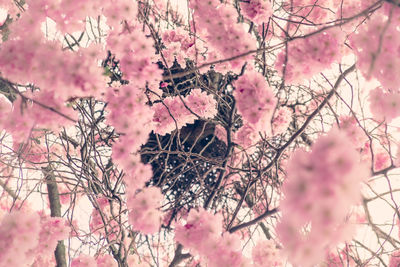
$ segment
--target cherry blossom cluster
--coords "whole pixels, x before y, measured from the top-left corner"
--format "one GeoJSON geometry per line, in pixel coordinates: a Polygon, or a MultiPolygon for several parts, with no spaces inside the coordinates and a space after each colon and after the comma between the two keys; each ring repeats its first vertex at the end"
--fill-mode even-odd
{"type": "Polygon", "coordinates": [[[264,122],[270,122],[276,104],[276,100],[273,92],[262,74],[256,71],[250,71],[239,77],[235,84],[235,88],[234,95],[237,105],[238,112],[241,114],[244,120],[252,125],[257,129],[261,131],[266,131],[268,126],[264,122]]]}
{"type": "MultiPolygon", "coordinates": [[[[29,1],[27,10],[22,17],[11,24],[10,29],[11,33],[7,41],[3,43],[0,52],[0,66],[2,70],[2,76],[14,82],[25,83],[33,83],[42,90],[50,90],[56,92],[56,98],[60,97],[64,101],[72,97],[85,97],[89,96],[100,97],[106,88],[102,69],[98,63],[105,55],[103,45],[91,45],[87,48],[81,48],[77,51],[62,51],[61,44],[58,40],[46,40],[41,30],[41,23],[50,18],[55,21],[58,29],[64,32],[72,32],[83,28],[87,16],[96,17],[103,12],[108,18],[107,22],[116,28],[124,17],[126,24],[136,17],[137,9],[137,2],[132,0],[112,1],[104,2],[101,6],[99,1],[58,1],[40,0],[38,1],[29,1]],[[52,90],[55,88],[62,88],[62,90],[52,90]],[[48,60],[50,55],[53,60],[48,60]]],[[[145,60],[148,54],[143,52],[147,50],[146,45],[152,46],[141,32],[133,30],[132,26],[128,26],[129,30],[142,41],[132,42],[132,46],[126,47],[127,43],[120,38],[121,43],[128,51],[123,55],[121,64],[127,76],[134,76],[132,68],[140,68],[148,70],[148,75],[155,77],[160,73],[155,65],[145,60]],[[137,64],[129,69],[129,58],[132,58],[133,49],[135,48],[137,64]]],[[[71,49],[75,50],[77,46],[71,49]]],[[[113,34],[108,37],[112,38],[113,34]]]]}
{"type": "Polygon", "coordinates": [[[163,198],[159,188],[145,188],[138,192],[152,176],[151,166],[142,164],[139,157],[133,154],[146,142],[151,131],[154,127],[153,118],[154,111],[146,104],[147,99],[142,88],[146,86],[158,88],[158,84],[161,79],[161,70],[152,61],[155,51],[152,43],[138,27],[130,25],[126,22],[123,28],[110,34],[107,40],[107,46],[120,61],[120,65],[125,78],[135,81],[131,85],[119,87],[115,92],[110,91],[107,95],[108,106],[110,113],[108,117],[109,121],[121,135],[117,142],[113,144],[113,160],[123,168],[126,174],[124,179],[126,184],[126,201],[129,213],[129,222],[135,231],[140,231],[147,234],[152,234],[160,228],[161,213],[158,209],[163,198]]]}
{"type": "MultiPolygon", "coordinates": [[[[377,2],[374,0],[359,0],[349,1],[344,4],[339,0],[333,0],[334,4],[332,5],[335,7],[330,10],[336,10],[336,20],[342,20],[346,18],[350,18],[355,17],[354,19],[350,20],[344,21],[345,23],[340,26],[342,30],[346,31],[349,35],[355,32],[361,23],[365,20],[364,16],[356,16],[361,12],[369,8],[374,6],[377,2]]],[[[382,4],[384,9],[387,6],[391,6],[391,4],[384,2],[382,4]]]]}
{"type": "Polygon", "coordinates": [[[378,171],[390,166],[391,164],[391,158],[388,153],[386,148],[382,147],[384,146],[386,141],[381,138],[378,142],[372,142],[372,146],[369,142],[365,142],[364,146],[361,149],[361,151],[362,161],[372,166],[374,171],[378,171]],[[371,151],[373,151],[373,159],[372,156],[371,151]]]}
{"type": "Polygon", "coordinates": [[[7,214],[2,218],[0,228],[0,248],[2,252],[0,255],[0,264],[6,266],[22,266],[27,262],[33,263],[34,259],[34,255],[31,252],[39,245],[40,223],[40,216],[35,213],[24,213],[20,211],[14,211],[14,212],[7,214]]]}
{"type": "Polygon", "coordinates": [[[196,119],[200,117],[206,119],[214,117],[217,112],[216,105],[216,101],[213,96],[208,94],[200,89],[193,89],[190,94],[185,97],[179,96],[165,98],[162,103],[158,103],[153,106],[154,114],[153,121],[155,124],[154,132],[161,135],[167,134],[188,124],[194,123],[196,119]]]}
{"type": "Polygon", "coordinates": [[[145,95],[143,90],[146,86],[158,88],[162,72],[153,61],[155,52],[152,40],[146,37],[141,28],[126,22],[109,34],[107,41],[107,48],[111,50],[119,60],[121,69],[125,78],[133,81],[131,85],[119,87],[115,92],[110,91],[107,95],[108,106],[110,113],[108,117],[109,121],[121,135],[118,141],[113,144],[112,159],[123,168],[126,174],[125,178],[126,188],[126,202],[129,213],[129,222],[134,230],[149,234],[156,232],[160,228],[161,216],[159,209],[163,196],[158,188],[145,188],[138,192],[152,176],[151,166],[142,164],[137,156],[131,154],[136,152],[146,142],[151,131],[154,127],[153,118],[154,111],[147,105],[145,95]]]}
{"type": "Polygon", "coordinates": [[[234,135],[233,138],[234,142],[241,146],[245,151],[246,149],[248,153],[253,153],[256,149],[255,145],[259,140],[260,142],[260,137],[259,133],[252,125],[248,124],[244,124],[234,135]]]}
{"type": "Polygon", "coordinates": [[[124,168],[125,170],[125,175],[124,179],[126,186],[126,198],[129,215],[128,220],[134,230],[147,234],[152,234],[158,231],[161,225],[161,219],[162,215],[159,209],[163,200],[163,196],[161,193],[160,189],[155,187],[145,188],[145,183],[151,179],[153,175],[151,165],[142,163],[138,154],[131,157],[130,165],[124,168]]]}
{"type": "Polygon", "coordinates": [[[127,204],[129,208],[129,222],[132,226],[133,230],[141,232],[145,234],[152,234],[158,231],[161,225],[161,218],[162,214],[159,208],[163,199],[163,196],[160,189],[155,187],[147,187],[135,195],[129,195],[127,200],[127,204]]]}
{"type": "Polygon", "coordinates": [[[145,186],[145,182],[151,179],[152,175],[151,166],[142,164],[139,156],[133,155],[147,140],[150,132],[153,126],[152,120],[153,116],[153,111],[149,106],[145,104],[145,95],[140,93],[140,89],[130,86],[123,86],[118,88],[118,92],[109,92],[107,97],[109,104],[110,113],[108,119],[118,132],[122,134],[116,143],[113,144],[113,151],[112,156],[114,161],[119,164],[124,170],[126,174],[124,179],[126,184],[127,205],[129,212],[129,222],[135,230],[145,233],[153,233],[159,229],[161,213],[158,209],[163,198],[159,188],[145,188],[141,192],[137,193],[139,189],[145,186]]]}
{"type": "Polygon", "coordinates": [[[330,68],[331,64],[341,59],[343,46],[345,38],[344,32],[339,28],[333,28],[314,34],[305,38],[296,39],[288,44],[288,54],[284,51],[279,53],[275,66],[284,76],[286,82],[291,83],[300,83],[305,79],[311,78],[311,77],[325,69],[330,68]]]}
{"type": "Polygon", "coordinates": [[[108,25],[113,27],[114,29],[119,27],[121,23],[126,22],[130,23],[135,20],[138,12],[138,3],[134,0],[112,0],[105,2],[101,2],[103,7],[102,10],[103,15],[106,16],[108,25]]]}
{"type": "MultiPolygon", "coordinates": [[[[180,66],[184,67],[186,63],[185,58],[194,58],[196,54],[196,46],[194,46],[194,40],[190,39],[187,33],[186,33],[180,28],[173,30],[168,30],[163,33],[162,37],[163,43],[167,48],[161,52],[169,67],[173,65],[174,61],[176,60],[180,66]]],[[[197,50],[202,50],[198,48],[200,44],[197,44],[197,50]]]]}
{"type": "Polygon", "coordinates": [[[199,211],[191,210],[186,220],[186,224],[182,225],[177,225],[175,231],[175,240],[181,244],[192,252],[197,254],[204,258],[209,267],[232,266],[250,266],[250,260],[242,256],[240,240],[236,235],[225,233],[222,237],[221,234],[223,231],[222,223],[223,219],[221,215],[219,214],[214,215],[201,208],[199,211]]]}
{"type": "Polygon", "coordinates": [[[314,143],[310,152],[300,149],[295,152],[288,163],[287,170],[287,176],[282,189],[285,198],[281,201],[282,218],[277,227],[277,233],[287,252],[292,263],[304,266],[310,266],[322,261],[326,251],[331,247],[352,237],[352,229],[350,224],[345,222],[351,206],[357,204],[360,199],[360,182],[368,176],[367,170],[360,162],[360,157],[353,147],[352,142],[345,134],[336,129],[332,129],[327,135],[321,137],[314,143]]]}
{"type": "MultiPolygon", "coordinates": [[[[359,124],[353,116],[339,116],[339,126],[341,131],[346,134],[349,139],[357,150],[357,151],[361,152],[361,160],[366,164],[373,166],[374,171],[378,171],[390,166],[391,162],[390,157],[387,151],[382,145],[387,145],[387,141],[383,139],[379,140],[379,142],[373,142],[372,147],[374,156],[372,160],[371,149],[371,145],[369,140],[366,134],[363,130],[359,124]]],[[[385,118],[381,117],[385,113],[380,113],[373,118],[385,118]]],[[[370,101],[379,100],[382,96],[378,96],[375,100],[370,96],[370,101]]],[[[372,110],[379,108],[378,106],[374,106],[370,105],[372,110]]],[[[383,135],[385,133],[380,133],[383,135]]]]}
{"type": "Polygon", "coordinates": [[[120,138],[113,146],[113,159],[124,167],[129,163],[123,162],[130,159],[129,154],[137,151],[147,140],[153,126],[151,121],[153,116],[153,112],[150,107],[146,104],[146,100],[145,96],[141,90],[133,86],[128,85],[124,85],[115,90],[109,90],[106,98],[108,102],[108,108],[110,112],[107,118],[110,124],[114,126],[117,132],[121,134],[120,138]]]}
{"type": "Polygon", "coordinates": [[[365,134],[358,124],[354,117],[350,116],[342,116],[339,118],[339,122],[340,130],[345,133],[350,140],[356,149],[362,148],[367,140],[367,138],[365,134]]]}
{"type": "MultiPolygon", "coordinates": [[[[137,2],[132,0],[113,0],[105,2],[88,0],[76,1],[61,0],[56,2],[51,0],[39,0],[37,1],[27,1],[27,5],[24,6],[33,17],[40,23],[44,21],[46,17],[52,20],[56,23],[57,29],[63,33],[70,33],[82,30],[85,26],[86,18],[89,17],[95,18],[102,13],[107,19],[107,23],[109,26],[116,27],[120,24],[122,20],[130,21],[136,18],[137,12],[137,2]]],[[[1,6],[15,14],[17,9],[15,4],[10,4],[3,4],[1,6]]]]}
{"type": "Polygon", "coordinates": [[[60,41],[46,40],[41,30],[41,23],[47,18],[53,19],[61,29],[72,31],[78,27],[83,28],[86,15],[95,17],[103,11],[109,18],[108,22],[118,20],[111,24],[116,28],[124,17],[130,17],[130,20],[125,20],[126,24],[122,33],[115,30],[108,37],[108,48],[119,53],[122,68],[126,77],[141,78],[141,86],[144,87],[146,79],[152,80],[160,77],[161,73],[157,66],[150,61],[149,54],[154,54],[152,43],[140,30],[128,25],[128,21],[133,20],[137,12],[137,1],[126,0],[120,1],[108,1],[101,7],[97,1],[80,1],[76,4],[71,1],[63,1],[57,2],[45,0],[39,1],[30,1],[28,11],[10,26],[11,33],[8,40],[3,44],[0,53],[0,64],[3,76],[14,82],[25,83],[33,83],[42,90],[48,90],[55,93],[55,99],[64,101],[74,97],[85,97],[90,96],[101,97],[105,90],[105,77],[102,69],[98,63],[105,55],[103,45],[91,45],[87,48],[81,48],[77,51],[62,51],[60,41]],[[118,34],[119,46],[115,44],[113,37],[118,34]],[[55,88],[64,88],[61,90],[52,90],[55,88]],[[47,60],[51,54],[52,60],[47,60]]]}
{"type": "Polygon", "coordinates": [[[96,1],[92,1],[86,0],[77,2],[73,2],[65,0],[55,2],[50,0],[41,0],[37,1],[28,1],[28,11],[41,22],[47,17],[51,19],[56,23],[58,30],[64,33],[69,32],[73,32],[81,30],[84,28],[84,21],[86,16],[90,16],[94,17],[98,15],[99,7],[98,3],[96,1]]]}
{"type": "Polygon", "coordinates": [[[155,62],[156,62],[154,43],[151,38],[147,38],[145,33],[142,30],[140,26],[134,25],[130,25],[126,22],[123,27],[117,29],[110,33],[107,38],[107,47],[119,60],[120,67],[123,74],[124,79],[133,80],[136,88],[145,88],[146,84],[151,88],[158,88],[159,81],[161,80],[162,71],[155,62]]]}
{"type": "MultiPolygon", "coordinates": [[[[111,50],[119,60],[121,69],[125,79],[133,80],[132,85],[118,87],[115,93],[110,91],[107,95],[110,113],[108,117],[109,121],[121,135],[118,141],[113,144],[113,160],[123,168],[126,174],[125,178],[126,188],[126,202],[129,213],[129,222],[134,230],[149,234],[156,232],[160,228],[161,216],[159,209],[163,196],[158,188],[145,188],[138,192],[152,176],[151,166],[142,164],[137,156],[131,154],[137,152],[141,145],[145,144],[154,125],[152,121],[154,112],[146,103],[145,95],[143,89],[147,86],[151,88],[158,88],[162,72],[153,61],[155,53],[152,39],[146,37],[145,33],[138,27],[125,20],[123,25],[110,33],[107,39],[107,48],[111,50]]],[[[118,7],[113,12],[115,18],[119,18],[118,7]]]]}
{"type": "Polygon", "coordinates": [[[389,122],[396,118],[400,116],[400,89],[394,90],[386,90],[381,87],[378,87],[373,90],[371,90],[369,96],[370,108],[373,115],[375,119],[382,120],[386,120],[386,122],[389,122]]]}
{"type": "Polygon", "coordinates": [[[104,255],[100,256],[95,259],[88,255],[82,254],[78,257],[73,259],[71,263],[71,267],[117,267],[118,265],[116,261],[109,255],[104,255]]]}
{"type": "Polygon", "coordinates": [[[152,170],[151,165],[147,164],[143,164],[140,160],[140,158],[137,154],[131,157],[130,165],[125,167],[125,176],[124,178],[126,186],[129,187],[131,192],[135,192],[139,189],[143,188],[148,181],[152,178],[153,174],[152,170]]]}
{"type": "Polygon", "coordinates": [[[97,97],[104,93],[105,87],[105,78],[103,75],[103,71],[97,63],[102,56],[104,51],[100,45],[92,45],[87,48],[82,48],[75,52],[62,50],[61,43],[44,39],[43,35],[40,31],[40,25],[33,25],[38,29],[28,33],[24,29],[33,27],[30,25],[24,25],[34,19],[24,16],[20,19],[11,25],[15,28],[7,41],[3,43],[0,52],[0,66],[2,70],[2,76],[13,82],[22,84],[33,83],[43,91],[49,91],[55,93],[55,98],[65,101],[73,97],[90,96],[97,97]],[[63,88],[59,90],[54,90],[54,88],[63,88]],[[51,54],[52,60],[48,60],[51,54]]]}
{"type": "Polygon", "coordinates": [[[324,267],[336,267],[343,266],[353,267],[357,266],[353,259],[349,254],[352,250],[349,250],[347,246],[345,248],[339,251],[331,252],[328,254],[325,260],[324,264],[321,265],[324,267]]]}
{"type": "Polygon", "coordinates": [[[70,233],[70,229],[69,225],[64,219],[57,217],[49,217],[40,212],[40,230],[38,246],[35,248],[34,253],[37,256],[33,265],[36,266],[49,266],[54,264],[54,259],[53,257],[55,249],[59,240],[67,239],[70,233]]]}
{"type": "MultiPolygon", "coordinates": [[[[308,22],[317,24],[338,20],[338,22],[346,22],[340,25],[341,29],[346,31],[348,34],[352,33],[355,29],[366,17],[362,16],[354,18],[353,17],[370,7],[376,5],[376,0],[356,0],[344,2],[340,0],[297,0],[285,1],[283,8],[294,15],[291,18],[291,23],[297,31],[303,26],[307,27],[309,23],[303,24],[305,17],[308,22]],[[352,18],[351,20],[344,20],[348,18],[352,18]]],[[[386,8],[392,4],[385,3],[382,4],[386,8]]]]}
{"type": "Polygon", "coordinates": [[[0,128],[4,129],[8,132],[12,134],[15,145],[20,144],[29,143],[29,138],[32,134],[32,129],[35,127],[41,127],[58,132],[61,125],[70,125],[71,121],[53,112],[48,112],[48,108],[53,108],[72,118],[76,118],[76,113],[65,105],[64,102],[59,99],[55,99],[54,92],[48,92],[36,92],[32,94],[24,94],[26,98],[18,97],[12,104],[4,97],[0,97],[0,109],[2,113],[0,116],[0,128]],[[42,106],[36,103],[46,103],[46,107],[42,106]],[[35,101],[33,104],[31,100],[35,101]]]}
{"type": "Polygon", "coordinates": [[[389,267],[398,267],[400,264],[400,250],[398,250],[391,254],[389,262],[389,267]]]}
{"type": "Polygon", "coordinates": [[[262,267],[264,266],[279,267],[283,266],[282,261],[283,263],[282,258],[274,242],[270,240],[260,240],[253,249],[252,252],[252,257],[254,265],[254,267],[262,267]]]}
{"type": "Polygon", "coordinates": [[[50,217],[36,212],[24,211],[12,211],[11,213],[7,213],[2,216],[0,226],[0,266],[26,266],[26,264],[31,264],[48,263],[53,261],[53,254],[58,241],[69,237],[69,229],[63,219],[54,217],[50,217]]]}
{"type": "MultiPolygon", "coordinates": [[[[61,125],[65,125],[66,120],[62,116],[46,110],[53,109],[72,118],[77,116],[72,115],[73,111],[65,106],[65,101],[77,97],[101,97],[106,89],[105,79],[102,68],[98,64],[99,60],[103,58],[104,48],[100,45],[91,45],[87,48],[81,48],[77,51],[63,51],[60,42],[56,40],[52,41],[46,39],[41,29],[41,24],[47,18],[53,19],[62,31],[72,31],[82,26],[86,16],[97,16],[104,7],[105,11],[112,6],[114,1],[109,1],[103,8],[97,1],[80,1],[76,3],[72,1],[55,1],[42,0],[38,1],[29,1],[27,9],[22,16],[10,25],[10,34],[7,41],[3,43],[0,52],[0,64],[2,72],[2,77],[9,79],[11,82],[24,84],[31,83],[40,88],[40,93],[23,94],[37,103],[46,103],[46,107],[31,103],[23,98],[14,102],[13,115],[2,122],[2,127],[13,134],[14,140],[18,143],[26,142],[33,127],[40,127],[55,130],[61,125]],[[55,91],[54,88],[61,88],[55,91]]],[[[126,11],[136,9],[136,1],[118,1],[118,8],[122,8],[126,11]]]]}
{"type": "MultiPolygon", "coordinates": [[[[204,37],[206,39],[209,50],[208,60],[218,60],[226,58],[230,58],[252,50],[256,49],[256,42],[248,32],[244,28],[237,25],[237,12],[233,6],[229,5],[221,4],[219,0],[201,1],[203,0],[194,0],[190,2],[190,6],[194,11],[193,17],[195,22],[195,27],[197,34],[204,37]]],[[[218,64],[215,69],[223,72],[232,71],[239,71],[244,63],[250,56],[245,57],[241,57],[223,65],[218,64]]],[[[201,58],[199,58],[199,62],[201,62],[201,58]]]]}
{"type": "Polygon", "coordinates": [[[398,89],[400,82],[400,77],[397,75],[400,64],[400,37],[398,24],[392,22],[400,20],[400,9],[389,3],[390,10],[393,10],[390,21],[388,21],[388,16],[379,12],[371,17],[368,22],[360,26],[357,32],[356,32],[350,36],[351,45],[354,47],[354,52],[357,57],[357,65],[366,78],[374,77],[380,82],[382,86],[388,89],[398,89]]]}
{"type": "Polygon", "coordinates": [[[255,143],[256,140],[259,140],[259,131],[270,134],[271,130],[271,122],[272,116],[276,103],[274,93],[261,73],[254,71],[248,71],[235,82],[235,89],[234,94],[238,111],[242,116],[245,123],[244,124],[235,135],[235,142],[246,148],[255,143]]]}
{"type": "Polygon", "coordinates": [[[270,16],[271,18],[273,11],[271,5],[271,3],[267,0],[248,0],[250,1],[246,1],[240,2],[240,6],[243,12],[244,16],[255,23],[260,25],[263,23],[267,23],[270,16]]]}

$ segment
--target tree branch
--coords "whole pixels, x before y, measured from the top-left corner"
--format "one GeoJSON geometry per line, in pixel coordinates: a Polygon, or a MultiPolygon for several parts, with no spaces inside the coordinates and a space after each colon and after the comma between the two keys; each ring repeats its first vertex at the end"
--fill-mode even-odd
{"type": "Polygon", "coordinates": [[[174,267],[181,262],[186,259],[191,257],[192,256],[188,253],[182,253],[183,246],[180,244],[178,244],[177,248],[176,248],[174,257],[172,261],[169,266],[170,267],[174,267]]]}
{"type": "Polygon", "coordinates": [[[278,208],[275,208],[271,210],[266,210],[264,213],[257,217],[252,220],[245,223],[240,224],[229,229],[229,232],[232,233],[246,227],[250,226],[259,222],[267,217],[272,215],[278,212],[279,211],[278,208]]]}
{"type": "MultiPolygon", "coordinates": [[[[48,196],[50,205],[51,217],[61,217],[61,206],[58,189],[55,177],[52,170],[51,166],[45,167],[47,168],[42,168],[45,178],[47,185],[48,196]]],[[[63,241],[58,241],[58,243],[55,252],[54,251],[57,267],[67,267],[65,253],[65,247],[63,241]]]]}

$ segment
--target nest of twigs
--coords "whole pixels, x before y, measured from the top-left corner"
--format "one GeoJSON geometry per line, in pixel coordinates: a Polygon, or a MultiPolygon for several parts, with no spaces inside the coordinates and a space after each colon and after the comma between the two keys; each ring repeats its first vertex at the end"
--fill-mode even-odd
{"type": "MultiPolygon", "coordinates": [[[[200,88],[219,96],[218,103],[218,115],[211,121],[205,121],[200,119],[191,124],[164,136],[152,133],[147,142],[141,149],[142,162],[151,164],[153,171],[153,178],[147,185],[160,187],[168,202],[166,209],[170,209],[171,215],[167,228],[181,209],[189,210],[193,207],[201,205],[209,196],[215,187],[221,165],[226,155],[227,146],[225,142],[217,138],[214,133],[216,122],[224,127],[229,121],[230,110],[233,105],[234,99],[226,87],[232,81],[218,73],[212,71],[213,77],[209,73],[202,75],[197,75],[193,73],[174,79],[175,88],[171,86],[171,82],[168,78],[170,74],[182,73],[190,70],[189,63],[184,70],[176,63],[169,71],[164,68],[164,78],[170,85],[162,89],[165,96],[175,96],[179,94],[185,97],[194,88],[200,88]]],[[[235,114],[236,121],[234,128],[240,127],[240,117],[235,114]]],[[[163,67],[161,63],[158,64],[163,67]]]]}

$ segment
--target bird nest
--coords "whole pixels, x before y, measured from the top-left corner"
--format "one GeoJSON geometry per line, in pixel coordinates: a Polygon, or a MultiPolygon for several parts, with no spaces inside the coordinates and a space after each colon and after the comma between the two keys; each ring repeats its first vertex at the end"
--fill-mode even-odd
{"type": "MultiPolygon", "coordinates": [[[[172,80],[175,88],[171,86],[171,82],[167,77],[171,74],[187,72],[189,68],[183,69],[176,64],[168,72],[164,69],[164,77],[169,86],[162,88],[164,96],[175,96],[179,94],[185,97],[194,88],[200,88],[205,91],[210,92],[219,97],[218,106],[218,113],[214,119],[208,121],[200,119],[191,124],[163,136],[151,132],[147,143],[141,148],[141,158],[143,163],[151,164],[153,171],[153,177],[147,185],[160,187],[168,202],[165,208],[171,211],[171,216],[166,226],[168,227],[180,210],[189,210],[193,207],[201,205],[216,187],[216,182],[227,153],[227,145],[215,135],[216,124],[223,126],[228,123],[230,111],[233,107],[234,99],[231,94],[227,93],[226,86],[231,83],[223,79],[223,75],[213,72],[214,76],[210,78],[210,73],[202,75],[193,73],[172,80]],[[219,75],[219,79],[215,80],[215,75],[219,75]]],[[[240,116],[235,114],[235,124],[233,128],[240,128],[240,116]]]]}

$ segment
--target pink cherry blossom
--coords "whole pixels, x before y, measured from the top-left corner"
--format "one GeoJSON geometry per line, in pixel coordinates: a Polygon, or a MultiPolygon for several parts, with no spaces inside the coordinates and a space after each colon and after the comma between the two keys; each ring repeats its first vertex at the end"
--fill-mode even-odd
{"type": "Polygon", "coordinates": [[[2,252],[0,255],[0,265],[24,266],[27,264],[32,264],[36,265],[38,261],[43,262],[49,261],[52,257],[58,240],[66,239],[69,234],[69,230],[64,219],[53,217],[49,217],[45,215],[30,211],[12,211],[11,213],[7,213],[2,216],[0,226],[0,247],[2,252]]]}
{"type": "Polygon", "coordinates": [[[389,267],[398,267],[400,263],[400,251],[395,251],[397,252],[392,253],[390,257],[389,263],[389,267]]]}
{"type": "Polygon", "coordinates": [[[154,114],[153,121],[156,125],[155,129],[155,133],[163,135],[170,133],[174,130],[179,129],[188,124],[194,123],[197,118],[203,118],[207,119],[215,116],[217,112],[216,107],[216,102],[212,95],[207,94],[199,89],[193,89],[189,95],[185,97],[168,97],[163,100],[163,103],[158,103],[153,106],[154,114]]]}
{"type": "Polygon", "coordinates": [[[138,194],[134,195],[135,192],[126,192],[130,195],[128,195],[127,205],[129,209],[129,221],[132,226],[134,230],[142,232],[146,234],[152,234],[158,231],[161,225],[161,213],[159,210],[163,196],[158,188],[151,187],[149,188],[145,188],[140,192],[138,194]]]}
{"type": "MultiPolygon", "coordinates": [[[[396,74],[396,70],[400,63],[398,56],[400,52],[398,29],[396,23],[389,23],[387,20],[387,16],[382,14],[381,12],[377,12],[367,23],[362,25],[355,33],[350,36],[351,45],[355,48],[355,53],[358,57],[357,64],[364,75],[369,79],[373,77],[377,79],[385,88],[392,89],[397,89],[400,79],[396,74]]],[[[400,16],[400,13],[393,11],[392,20],[398,20],[400,16]]],[[[389,11],[393,6],[389,4],[389,11]]],[[[386,108],[391,109],[390,105],[386,108]]]]}
{"type": "Polygon", "coordinates": [[[370,107],[371,111],[376,119],[381,120],[385,120],[389,122],[399,116],[400,116],[400,90],[385,90],[381,87],[378,87],[370,91],[369,99],[370,103],[370,107]]]}
{"type": "MultiPolygon", "coordinates": [[[[237,15],[236,11],[232,6],[223,4],[215,0],[207,1],[195,0],[190,2],[190,6],[194,11],[194,18],[198,29],[202,29],[201,35],[205,37],[211,46],[210,54],[219,55],[223,57],[209,57],[210,60],[232,57],[249,51],[256,48],[251,36],[242,27],[236,27],[236,19],[237,15]],[[218,20],[212,18],[220,18],[218,20]]],[[[223,66],[230,66],[230,69],[237,70],[239,71],[245,60],[251,57],[244,57],[239,59],[233,60],[223,66]]],[[[224,68],[217,65],[217,70],[224,70],[224,68]]]]}
{"type": "Polygon", "coordinates": [[[345,37],[344,33],[338,28],[331,28],[331,29],[314,34],[306,38],[295,39],[288,47],[288,52],[287,56],[283,50],[278,56],[275,66],[283,75],[283,70],[285,70],[285,80],[289,83],[300,83],[305,79],[309,79],[314,75],[328,68],[330,68],[331,64],[340,60],[342,56],[341,48],[343,45],[345,37]],[[289,58],[285,66],[285,58],[289,58]]]}
{"type": "Polygon", "coordinates": [[[247,122],[248,122],[257,130],[270,132],[270,122],[276,103],[276,101],[272,90],[269,86],[264,77],[259,73],[255,71],[250,71],[241,76],[235,83],[235,87],[234,96],[237,102],[237,107],[239,112],[247,122]]]}
{"type": "Polygon", "coordinates": [[[118,265],[116,261],[115,261],[111,255],[104,255],[97,257],[97,267],[118,267],[118,265]]]}
{"type": "Polygon", "coordinates": [[[186,224],[178,225],[175,231],[175,239],[186,248],[190,249],[193,252],[205,258],[208,265],[213,267],[222,266],[250,266],[249,260],[242,256],[240,241],[236,235],[227,233],[221,236],[222,230],[222,216],[218,214],[213,215],[203,209],[198,209],[200,211],[192,210],[186,220],[186,224]]]}
{"type": "Polygon", "coordinates": [[[241,2],[240,5],[246,17],[258,24],[267,23],[269,18],[272,14],[272,10],[270,2],[266,0],[251,0],[247,2],[241,2]]]}
{"type": "Polygon", "coordinates": [[[71,267],[95,267],[97,266],[96,262],[94,258],[88,255],[81,254],[79,257],[73,259],[71,263],[71,267]]]}
{"type": "Polygon", "coordinates": [[[278,229],[278,234],[292,263],[310,266],[323,260],[322,256],[325,248],[349,238],[352,229],[344,223],[349,209],[335,209],[334,206],[348,207],[357,203],[360,198],[360,182],[368,176],[367,168],[359,163],[360,158],[347,136],[336,129],[332,129],[327,135],[321,137],[314,143],[310,152],[299,150],[293,155],[288,165],[288,175],[282,189],[285,197],[281,202],[282,218],[281,225],[278,229]],[[303,233],[292,234],[304,227],[307,223],[311,223],[311,229],[303,233]],[[318,248],[314,245],[318,244],[318,248]]]}
{"type": "Polygon", "coordinates": [[[252,256],[254,264],[254,266],[259,266],[259,267],[268,265],[274,267],[283,266],[281,261],[280,258],[279,252],[275,245],[273,241],[269,240],[261,240],[263,241],[259,241],[252,251],[252,256]]]}

